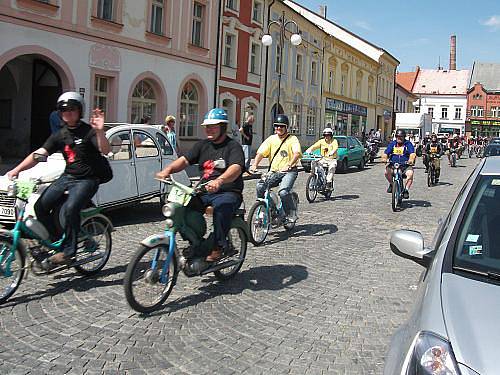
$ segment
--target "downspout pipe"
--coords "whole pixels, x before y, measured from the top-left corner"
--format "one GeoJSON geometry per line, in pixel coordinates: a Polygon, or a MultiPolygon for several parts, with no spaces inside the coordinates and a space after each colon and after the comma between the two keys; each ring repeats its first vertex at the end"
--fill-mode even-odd
{"type": "Polygon", "coordinates": [[[214,89],[213,108],[217,107],[219,83],[220,59],[220,55],[221,51],[220,46],[222,26],[222,10],[223,0],[218,0],[218,13],[217,36],[216,54],[215,69],[215,76],[214,89]]]}
{"type": "MultiPolygon", "coordinates": [[[[262,128],[262,142],[265,138],[265,129],[267,109],[267,92],[268,78],[269,56],[269,47],[267,47],[266,50],[266,55],[265,72],[263,96],[263,105],[262,128]]],[[[266,23],[269,24],[270,17],[271,13],[271,8],[272,6],[275,2],[275,0],[272,0],[268,6],[266,23]]]]}

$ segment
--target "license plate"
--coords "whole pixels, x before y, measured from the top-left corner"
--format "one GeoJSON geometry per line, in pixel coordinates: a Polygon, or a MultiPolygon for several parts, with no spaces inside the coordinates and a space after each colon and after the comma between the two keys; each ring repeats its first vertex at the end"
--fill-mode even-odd
{"type": "Polygon", "coordinates": [[[191,198],[191,195],[186,193],[185,191],[175,186],[173,186],[170,192],[168,197],[168,201],[180,204],[184,206],[186,206],[189,202],[191,198]]]}
{"type": "Polygon", "coordinates": [[[15,208],[13,207],[0,207],[0,217],[6,218],[15,219],[15,208]]]}

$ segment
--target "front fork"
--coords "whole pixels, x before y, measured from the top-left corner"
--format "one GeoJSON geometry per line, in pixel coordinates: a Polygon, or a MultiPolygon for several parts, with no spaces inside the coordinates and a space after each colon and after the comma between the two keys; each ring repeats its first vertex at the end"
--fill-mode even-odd
{"type": "MultiPolygon", "coordinates": [[[[165,284],[169,281],[169,268],[170,262],[172,262],[175,255],[175,233],[171,231],[165,231],[165,235],[169,240],[169,248],[166,261],[164,263],[160,276],[160,283],[165,284]]],[[[158,265],[158,261],[160,257],[162,249],[161,247],[158,247],[155,255],[152,261],[151,265],[151,269],[156,270],[158,265]]]]}

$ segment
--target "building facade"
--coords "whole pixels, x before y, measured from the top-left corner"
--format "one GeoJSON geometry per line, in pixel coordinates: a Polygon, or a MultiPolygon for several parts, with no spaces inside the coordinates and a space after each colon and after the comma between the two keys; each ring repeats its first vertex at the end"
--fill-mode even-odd
{"type": "Polygon", "coordinates": [[[411,113],[415,112],[414,102],[417,102],[418,97],[400,85],[396,82],[395,98],[394,105],[394,113],[411,113]]]}
{"type": "Polygon", "coordinates": [[[49,134],[48,116],[54,108],[58,95],[64,91],[75,90],[83,94],[88,105],[84,118],[88,118],[91,107],[100,107],[106,112],[106,122],[137,123],[149,116],[151,123],[162,123],[166,114],[174,114],[177,118],[177,130],[181,149],[185,149],[203,135],[198,126],[203,115],[214,102],[214,95],[218,21],[218,2],[207,0],[85,0],[73,1],[51,0],[45,1],[12,0],[0,2],[0,80],[3,84],[0,88],[0,148],[5,156],[19,157],[41,145],[49,134]],[[15,143],[21,147],[6,147],[15,143]]]}
{"type": "Polygon", "coordinates": [[[476,136],[496,137],[500,136],[500,64],[475,62],[473,66],[467,94],[467,105],[466,134],[476,136]]]}
{"type": "Polygon", "coordinates": [[[261,84],[263,79],[262,74],[262,52],[264,48],[260,40],[265,20],[265,0],[224,0],[222,4],[223,8],[222,28],[221,26],[220,61],[218,82],[218,105],[227,111],[234,135],[239,138],[237,130],[250,115],[254,116],[256,126],[261,120],[261,84]]]}

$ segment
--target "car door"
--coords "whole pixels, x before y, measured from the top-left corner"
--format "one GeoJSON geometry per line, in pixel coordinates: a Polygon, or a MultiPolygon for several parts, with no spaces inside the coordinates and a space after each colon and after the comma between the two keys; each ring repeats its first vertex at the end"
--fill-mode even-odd
{"type": "Polygon", "coordinates": [[[354,140],[356,148],[355,148],[357,153],[359,157],[359,161],[365,157],[365,149],[363,145],[359,140],[360,139],[354,138],[354,140]]]}
{"type": "Polygon", "coordinates": [[[109,159],[110,164],[113,171],[113,179],[107,183],[100,186],[96,196],[97,202],[99,206],[110,206],[117,203],[137,198],[138,194],[135,164],[132,156],[131,137],[130,130],[123,130],[107,135],[110,143],[112,155],[109,159]]]}
{"type": "Polygon", "coordinates": [[[142,130],[133,130],[133,151],[135,163],[138,189],[139,196],[152,195],[160,194],[160,182],[155,179],[155,174],[161,170],[161,157],[159,148],[156,142],[150,133],[142,130]]]}
{"type": "Polygon", "coordinates": [[[347,138],[348,144],[348,157],[349,165],[356,165],[359,163],[360,157],[359,153],[356,148],[356,143],[354,138],[353,137],[349,137],[347,138]]]}
{"type": "MultiPolygon", "coordinates": [[[[160,147],[162,159],[161,164],[162,164],[161,168],[163,169],[177,159],[178,157],[168,140],[166,136],[160,132],[156,132],[155,136],[158,144],[160,147]]],[[[182,171],[174,174],[174,179],[179,182],[185,185],[190,186],[191,183],[187,174],[185,171],[182,171]]]]}

